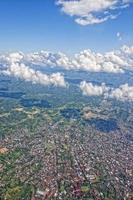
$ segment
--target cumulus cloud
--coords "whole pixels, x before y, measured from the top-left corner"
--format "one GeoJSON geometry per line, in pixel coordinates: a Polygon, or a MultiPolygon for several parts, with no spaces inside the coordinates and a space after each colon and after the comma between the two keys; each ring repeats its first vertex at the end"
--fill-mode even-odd
{"type": "Polygon", "coordinates": [[[4,66],[8,65],[11,63],[15,63],[17,62],[21,64],[22,63],[28,66],[36,65],[44,67],[46,66],[53,67],[59,67],[68,70],[82,70],[92,72],[97,72],[118,73],[124,73],[125,70],[133,70],[133,46],[128,46],[124,45],[123,47],[118,50],[114,50],[103,54],[92,51],[90,49],[84,50],[76,54],[72,57],[70,57],[65,54],[61,52],[57,53],[47,52],[49,51],[43,51],[34,53],[24,54],[20,52],[19,53],[15,53],[3,55],[0,55],[0,64],[4,66]]]}
{"type": "Polygon", "coordinates": [[[107,91],[108,93],[109,88],[103,83],[102,85],[98,86],[99,85],[94,85],[91,83],[87,83],[86,81],[82,81],[80,84],[80,88],[82,91],[84,95],[91,96],[101,96],[105,94],[107,91]]]}
{"type": "Polygon", "coordinates": [[[118,99],[116,100],[129,101],[133,101],[133,86],[129,86],[128,84],[123,84],[125,85],[121,85],[119,88],[113,89],[109,95],[109,97],[114,98],[118,99]]]}
{"type": "Polygon", "coordinates": [[[89,50],[85,50],[76,55],[75,54],[75,58],[72,62],[77,68],[88,71],[97,72],[106,72],[119,73],[123,73],[122,65],[126,63],[118,57],[114,52],[111,52],[103,54],[92,52],[92,51],[88,49],[89,50]],[[121,60],[121,64],[120,62],[121,60]]]}
{"type": "Polygon", "coordinates": [[[10,54],[6,57],[4,57],[4,60],[6,64],[4,68],[3,66],[3,71],[1,68],[0,73],[1,73],[5,75],[9,75],[22,79],[26,81],[29,81],[35,84],[50,85],[58,86],[62,87],[66,87],[67,86],[67,82],[66,84],[63,74],[62,76],[61,73],[54,73],[50,75],[45,74],[40,72],[41,71],[36,71],[30,68],[23,63],[21,63],[23,58],[24,58],[24,55],[20,53],[13,53],[11,54],[10,54]]]}
{"type": "Polygon", "coordinates": [[[65,87],[66,85],[64,78],[60,73],[52,73],[54,74],[47,76],[49,75],[44,74],[39,71],[36,71],[26,66],[24,65],[26,64],[12,63],[8,69],[7,72],[7,74],[12,75],[19,78],[23,79],[27,81],[31,81],[32,83],[36,83],[44,85],[51,85],[65,87]]]}
{"type": "Polygon", "coordinates": [[[119,88],[112,88],[105,85],[105,83],[101,84],[100,86],[98,85],[94,85],[91,83],[87,83],[86,81],[82,81],[80,84],[80,88],[83,94],[83,95],[90,96],[103,96],[105,98],[114,98],[121,101],[133,101],[133,86],[129,86],[127,83],[123,85],[120,85],[119,88]]]}
{"type": "Polygon", "coordinates": [[[123,73],[125,69],[129,69],[132,70],[133,68],[133,46],[128,46],[124,45],[121,49],[108,52],[107,52],[103,54],[94,52],[89,49],[81,51],[80,53],[76,54],[71,58],[64,54],[60,52],[59,53],[55,53],[44,51],[43,51],[36,53],[32,53],[25,56],[25,60],[26,62],[42,66],[51,66],[56,67],[56,66],[67,69],[68,70],[81,70],[95,72],[100,72],[119,73],[123,73]]]}
{"type": "Polygon", "coordinates": [[[120,14],[120,10],[121,10],[129,6],[132,2],[132,0],[90,0],[57,0],[56,3],[57,5],[61,7],[61,11],[72,17],[74,17],[76,23],[83,25],[98,24],[106,21],[110,19],[115,19],[120,14]]]}
{"type": "Polygon", "coordinates": [[[125,63],[123,67],[125,69],[127,69],[133,71],[133,46],[130,46],[124,45],[120,50],[116,52],[117,56],[121,58],[121,61],[122,59],[125,63]]]}
{"type": "Polygon", "coordinates": [[[25,61],[29,63],[29,64],[33,63],[32,64],[43,66],[49,66],[53,67],[57,66],[61,66],[65,68],[70,67],[71,63],[71,62],[67,56],[61,52],[55,53],[50,52],[46,51],[42,51],[40,52],[32,53],[25,55],[25,61]]]}
{"type": "Polygon", "coordinates": [[[10,64],[11,63],[21,62],[24,56],[24,54],[20,52],[16,52],[14,53],[10,53],[8,57],[7,55],[7,60],[10,64]]]}

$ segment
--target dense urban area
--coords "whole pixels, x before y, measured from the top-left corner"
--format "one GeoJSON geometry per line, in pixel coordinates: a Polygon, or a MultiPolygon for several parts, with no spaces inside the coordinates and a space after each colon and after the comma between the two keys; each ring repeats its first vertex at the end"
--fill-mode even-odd
{"type": "MultiPolygon", "coordinates": [[[[133,200],[133,139],[132,128],[133,126],[132,105],[113,101],[108,101],[95,98],[82,97],[78,98],[78,92],[72,93],[59,93],[57,89],[48,88],[41,97],[43,87],[40,89],[40,93],[36,94],[31,89],[27,96],[23,82],[18,84],[17,92],[11,90],[14,83],[8,80],[2,79],[3,86],[0,93],[0,104],[1,108],[0,113],[0,188],[0,200],[42,200],[46,199],[57,200],[109,200],[133,200]],[[4,90],[5,82],[9,86],[8,90],[4,90]]],[[[75,85],[70,89],[75,91],[75,85]]]]}

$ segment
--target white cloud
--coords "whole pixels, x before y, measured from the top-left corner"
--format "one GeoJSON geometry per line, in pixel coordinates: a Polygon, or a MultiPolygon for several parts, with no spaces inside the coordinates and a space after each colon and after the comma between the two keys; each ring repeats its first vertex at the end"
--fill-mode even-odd
{"type": "Polygon", "coordinates": [[[66,85],[64,78],[60,73],[52,73],[54,74],[47,76],[49,75],[44,74],[39,71],[36,71],[24,65],[25,64],[12,63],[8,69],[7,71],[8,73],[9,74],[19,78],[23,79],[27,81],[31,81],[32,83],[36,83],[44,85],[51,85],[65,87],[66,85]]]}
{"type": "Polygon", "coordinates": [[[133,46],[128,46],[124,45],[123,47],[118,50],[114,50],[103,54],[94,52],[89,49],[81,51],[80,53],[76,54],[72,57],[69,57],[63,53],[59,52],[60,53],[55,53],[44,51],[33,53],[27,54],[19,53],[15,53],[3,55],[0,55],[0,64],[4,66],[8,65],[11,63],[17,63],[22,64],[22,63],[28,66],[33,64],[44,67],[46,66],[53,67],[59,67],[68,70],[82,70],[92,72],[97,72],[118,73],[124,73],[125,70],[133,70],[133,46]]]}
{"type": "Polygon", "coordinates": [[[75,56],[74,63],[75,63],[77,68],[88,71],[101,72],[123,73],[122,65],[126,63],[122,60],[117,56],[116,56],[114,52],[111,52],[103,54],[93,52],[90,50],[84,50],[75,56]],[[121,60],[121,64],[120,62],[121,60]]]}
{"type": "Polygon", "coordinates": [[[98,86],[99,85],[94,85],[91,83],[87,83],[86,81],[82,81],[80,84],[80,88],[82,91],[84,95],[91,96],[101,96],[105,94],[109,89],[104,83],[102,85],[98,86]]]}
{"type": "Polygon", "coordinates": [[[22,60],[24,56],[24,54],[19,52],[14,52],[16,53],[10,53],[8,57],[7,56],[7,61],[8,59],[9,63],[13,63],[22,61],[22,60]]]}
{"type": "Polygon", "coordinates": [[[121,85],[120,87],[113,90],[111,92],[109,95],[109,97],[114,98],[118,99],[116,100],[129,101],[133,101],[133,86],[128,86],[128,84],[123,84],[125,85],[121,85]]]}
{"type": "Polygon", "coordinates": [[[94,16],[91,14],[88,15],[84,17],[82,17],[75,19],[75,23],[76,22],[79,24],[84,26],[93,24],[97,24],[102,23],[108,20],[109,19],[113,19],[117,18],[117,15],[112,15],[101,18],[98,18],[94,16]]]}
{"type": "Polygon", "coordinates": [[[133,86],[129,86],[127,83],[123,85],[120,85],[119,88],[112,88],[105,85],[105,83],[103,83],[103,84],[99,86],[100,85],[94,85],[91,83],[87,83],[86,81],[82,81],[80,84],[80,88],[83,93],[83,95],[90,96],[103,96],[105,98],[114,98],[121,101],[133,101],[133,86]]]}
{"type": "Polygon", "coordinates": [[[82,70],[86,71],[99,72],[103,71],[103,72],[122,73],[123,71],[122,66],[126,64],[125,61],[121,60],[121,58],[111,52],[106,54],[95,53],[88,49],[81,52],[79,54],[75,54],[73,58],[70,58],[65,55],[66,54],[60,53],[55,54],[53,53],[47,52],[43,52],[34,54],[30,54],[26,56],[26,61],[30,63],[42,66],[56,66],[67,69],[68,70],[82,70]]]}
{"type": "Polygon", "coordinates": [[[131,70],[132,72],[133,68],[133,46],[129,46],[125,45],[117,52],[117,54],[124,62],[125,60],[125,65],[122,67],[125,69],[131,70]]]}
{"type": "Polygon", "coordinates": [[[75,22],[81,25],[87,25],[94,24],[98,24],[108,20],[109,19],[116,19],[119,14],[120,10],[125,8],[129,6],[132,1],[133,0],[56,0],[56,4],[60,6],[61,6],[61,10],[68,15],[73,17],[75,18],[75,22]]]}
{"type": "Polygon", "coordinates": [[[37,53],[29,54],[25,56],[25,61],[29,63],[30,64],[36,64],[42,66],[48,66],[59,67],[64,68],[68,70],[81,70],[94,72],[98,72],[119,73],[123,73],[125,69],[129,69],[132,70],[133,68],[133,46],[128,46],[124,45],[121,49],[108,52],[107,52],[103,54],[94,52],[89,49],[88,50],[84,50],[79,53],[74,55],[75,56],[71,58],[64,54],[60,52],[59,53],[55,53],[44,51],[39,52],[37,53]]]}
{"type": "Polygon", "coordinates": [[[21,63],[24,56],[22,54],[18,53],[13,53],[8,55],[6,60],[4,56],[5,61],[7,61],[6,65],[0,73],[7,75],[10,75],[19,78],[26,80],[24,81],[29,81],[35,84],[50,85],[58,86],[62,87],[66,87],[67,86],[67,82],[66,84],[63,74],[62,76],[61,73],[54,73],[50,75],[44,74],[39,71],[36,71],[30,68],[23,63],[21,63]]]}

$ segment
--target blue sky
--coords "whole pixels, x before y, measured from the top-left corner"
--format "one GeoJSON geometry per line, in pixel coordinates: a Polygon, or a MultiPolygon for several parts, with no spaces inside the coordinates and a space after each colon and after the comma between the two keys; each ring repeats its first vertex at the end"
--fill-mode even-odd
{"type": "Polygon", "coordinates": [[[109,50],[118,48],[124,44],[129,45],[133,45],[133,28],[132,24],[133,14],[133,5],[127,8],[122,10],[120,15],[114,20],[107,20],[105,23],[83,26],[74,22],[73,18],[62,12],[59,6],[55,5],[55,0],[0,0],[0,52],[13,51],[22,51],[26,52],[43,50],[48,50],[56,52],[58,51],[62,51],[68,54],[72,54],[80,51],[81,50],[90,48],[94,51],[104,52],[109,50]],[[123,40],[119,40],[117,36],[116,36],[119,31],[123,40]]]}

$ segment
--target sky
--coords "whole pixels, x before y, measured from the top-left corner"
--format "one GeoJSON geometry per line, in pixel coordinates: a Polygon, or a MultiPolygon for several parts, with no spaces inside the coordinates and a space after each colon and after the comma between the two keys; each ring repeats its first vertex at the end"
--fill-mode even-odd
{"type": "MultiPolygon", "coordinates": [[[[80,4],[76,4],[77,8],[70,9],[73,5],[73,0],[68,0],[71,5],[66,4],[67,0],[0,0],[0,52],[11,52],[15,51],[32,52],[36,51],[45,50],[55,52],[61,51],[69,55],[73,55],[73,54],[85,49],[90,49],[94,51],[103,53],[111,50],[120,48],[123,45],[133,45],[133,28],[132,24],[133,14],[133,5],[132,1],[128,0],[120,0],[126,2],[121,5],[115,5],[115,8],[110,9],[110,5],[103,9],[102,9],[96,5],[93,5],[94,0],[87,0],[86,2],[92,3],[91,7],[89,3],[90,8],[86,11],[84,7],[81,9],[85,0],[80,0],[80,4]],[[103,19],[103,23],[98,21],[98,18],[103,19]],[[99,11],[95,13],[95,20],[94,17],[94,11],[99,11]],[[125,8],[120,8],[123,6],[125,8]],[[108,13],[112,13],[109,15],[108,13]],[[112,14],[114,15],[112,18],[112,14]],[[86,18],[84,21],[84,17],[86,18]]],[[[106,3],[107,0],[100,0],[106,3]]]]}

